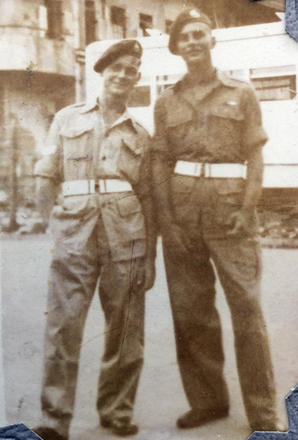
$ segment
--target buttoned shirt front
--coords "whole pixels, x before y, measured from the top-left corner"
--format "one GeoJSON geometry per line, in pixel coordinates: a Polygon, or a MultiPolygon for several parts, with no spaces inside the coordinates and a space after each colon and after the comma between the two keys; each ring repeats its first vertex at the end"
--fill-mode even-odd
{"type": "Polygon", "coordinates": [[[147,160],[149,135],[127,111],[110,127],[105,126],[99,101],[91,103],[69,106],[57,113],[51,126],[42,157],[36,166],[35,175],[48,178],[57,185],[67,181],[109,178],[126,180],[132,185],[133,191],[124,193],[77,195],[64,197],[63,203],[54,207],[51,218],[52,230],[55,238],[66,242],[78,251],[80,247],[90,236],[101,214],[104,224],[113,260],[124,260],[144,256],[146,251],[146,238],[145,221],[141,201],[143,195],[147,190],[148,181],[147,176],[148,165],[147,160]]]}
{"type": "Polygon", "coordinates": [[[215,71],[213,76],[206,82],[191,86],[187,75],[173,87],[166,90],[156,103],[155,114],[156,131],[152,148],[156,151],[166,154],[175,160],[180,160],[216,163],[244,163],[249,157],[251,149],[264,144],[268,140],[263,128],[260,109],[254,92],[251,86],[245,82],[228,77],[224,73],[215,71]]]}

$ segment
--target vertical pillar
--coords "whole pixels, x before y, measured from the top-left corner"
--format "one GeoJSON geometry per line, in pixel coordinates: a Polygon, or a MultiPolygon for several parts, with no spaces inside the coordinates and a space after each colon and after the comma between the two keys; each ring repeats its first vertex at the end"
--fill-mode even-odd
{"type": "Polygon", "coordinates": [[[162,2],[158,1],[156,8],[157,14],[153,14],[154,18],[153,24],[153,28],[160,30],[161,32],[165,32],[165,4],[162,2]]]}

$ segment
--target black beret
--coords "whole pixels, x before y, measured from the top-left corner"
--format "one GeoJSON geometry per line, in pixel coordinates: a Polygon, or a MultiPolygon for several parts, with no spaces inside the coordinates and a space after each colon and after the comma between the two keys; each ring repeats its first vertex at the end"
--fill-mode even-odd
{"type": "Polygon", "coordinates": [[[209,17],[197,9],[195,8],[187,8],[178,15],[171,28],[170,36],[168,45],[170,52],[176,55],[177,54],[176,47],[176,42],[177,36],[181,30],[187,23],[194,22],[201,22],[207,24],[211,29],[212,25],[211,21],[209,17]]]}
{"type": "Polygon", "coordinates": [[[114,44],[107,49],[96,62],[94,66],[94,70],[99,73],[102,73],[105,68],[112,63],[118,58],[124,55],[131,55],[139,59],[141,59],[143,51],[141,44],[137,40],[131,39],[124,39],[114,44]]]}

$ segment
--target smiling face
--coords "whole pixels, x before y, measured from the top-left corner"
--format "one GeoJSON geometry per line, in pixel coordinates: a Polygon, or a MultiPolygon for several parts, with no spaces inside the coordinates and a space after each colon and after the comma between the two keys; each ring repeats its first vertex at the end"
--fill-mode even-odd
{"type": "Polygon", "coordinates": [[[177,54],[181,56],[184,60],[189,68],[207,63],[210,64],[211,62],[211,55],[210,50],[214,47],[215,43],[215,38],[212,36],[210,27],[206,24],[202,22],[192,22],[185,25],[181,30],[177,38],[176,42],[177,54]]]}
{"type": "Polygon", "coordinates": [[[105,94],[111,96],[111,97],[126,98],[132,90],[134,86],[138,81],[140,76],[139,69],[140,63],[139,59],[131,55],[123,55],[107,66],[102,73],[104,86],[104,90],[105,94]]]}

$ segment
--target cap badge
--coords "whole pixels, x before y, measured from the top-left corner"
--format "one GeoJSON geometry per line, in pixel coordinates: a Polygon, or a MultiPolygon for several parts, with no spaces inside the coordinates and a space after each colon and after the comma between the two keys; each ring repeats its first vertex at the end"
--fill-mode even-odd
{"type": "Polygon", "coordinates": [[[200,13],[194,9],[190,11],[189,14],[191,17],[196,18],[200,18],[200,13]]]}
{"type": "Polygon", "coordinates": [[[134,49],[138,54],[140,51],[140,49],[138,44],[136,43],[135,42],[134,49]]]}

